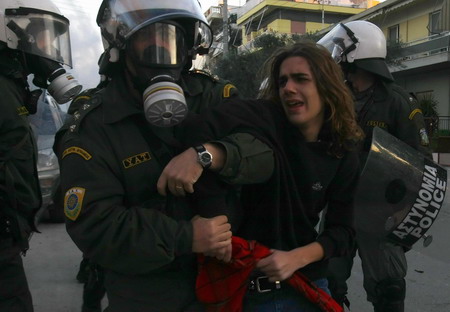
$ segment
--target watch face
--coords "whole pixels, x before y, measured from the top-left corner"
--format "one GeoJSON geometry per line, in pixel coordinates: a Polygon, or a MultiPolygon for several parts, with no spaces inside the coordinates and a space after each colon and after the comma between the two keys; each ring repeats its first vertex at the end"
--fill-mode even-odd
{"type": "Polygon", "coordinates": [[[208,168],[211,166],[212,162],[212,155],[207,151],[203,145],[198,145],[200,146],[196,146],[193,148],[197,151],[198,157],[198,161],[201,165],[204,168],[208,168]]]}
{"type": "Polygon", "coordinates": [[[203,153],[201,156],[201,161],[206,164],[207,164],[211,162],[211,155],[208,153],[203,153]]]}

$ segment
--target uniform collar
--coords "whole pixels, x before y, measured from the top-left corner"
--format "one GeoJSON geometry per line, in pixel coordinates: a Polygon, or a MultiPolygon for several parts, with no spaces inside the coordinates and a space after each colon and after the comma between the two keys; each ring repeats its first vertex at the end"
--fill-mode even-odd
{"type": "Polygon", "coordinates": [[[187,96],[195,96],[203,92],[204,87],[200,81],[200,79],[191,79],[189,78],[190,72],[184,72],[186,73],[182,73],[179,83],[186,95],[187,96]]]}
{"type": "Polygon", "coordinates": [[[122,73],[121,73],[114,76],[105,89],[102,96],[102,100],[104,108],[104,123],[114,123],[136,114],[143,114],[142,101],[139,101],[131,95],[127,88],[126,82],[122,73]]]}
{"type": "Polygon", "coordinates": [[[383,81],[380,80],[376,83],[373,95],[374,97],[374,101],[377,102],[386,100],[390,95],[390,90],[389,85],[392,83],[387,83],[383,81]]]}

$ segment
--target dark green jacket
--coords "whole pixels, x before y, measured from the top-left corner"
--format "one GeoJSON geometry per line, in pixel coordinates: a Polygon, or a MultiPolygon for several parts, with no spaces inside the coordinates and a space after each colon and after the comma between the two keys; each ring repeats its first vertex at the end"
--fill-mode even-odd
{"type": "Polygon", "coordinates": [[[41,204],[41,195],[36,166],[37,152],[35,139],[27,118],[29,112],[24,105],[26,94],[24,82],[1,75],[0,76],[0,170],[0,214],[6,215],[14,225],[12,229],[15,239],[22,243],[22,248],[26,250],[28,234],[34,226],[33,219],[41,204]]]}
{"type": "Polygon", "coordinates": [[[419,131],[416,122],[410,118],[414,109],[404,96],[394,84],[383,83],[379,82],[374,88],[372,94],[364,104],[362,108],[358,113],[358,122],[365,134],[363,150],[361,154],[362,158],[361,164],[364,164],[371,146],[373,131],[374,127],[379,127],[385,130],[389,133],[417,150],[421,150],[421,143],[419,131]]]}
{"type": "MultiPolygon", "coordinates": [[[[157,192],[156,183],[164,167],[158,152],[162,145],[148,142],[159,142],[148,129],[140,103],[130,96],[121,77],[117,76],[108,85],[89,101],[79,102],[79,110],[73,114],[73,120],[65,125],[56,137],[54,148],[60,162],[62,191],[65,195],[64,207],[67,218],[67,230],[72,239],[88,258],[107,269],[107,285],[111,279],[117,281],[107,290],[117,292],[120,296],[145,300],[158,300],[163,293],[184,290],[168,281],[176,274],[178,283],[187,283],[189,292],[193,292],[195,281],[195,258],[191,251],[192,245],[192,226],[189,220],[194,216],[196,207],[188,200],[161,197],[157,192]],[[160,288],[151,292],[144,291],[150,285],[160,288]]],[[[198,112],[209,105],[216,105],[237,90],[230,85],[203,74],[190,73],[182,84],[190,111],[198,112]]],[[[257,153],[244,151],[242,157],[257,153]]],[[[180,307],[169,301],[175,305],[173,311],[180,307]]]]}

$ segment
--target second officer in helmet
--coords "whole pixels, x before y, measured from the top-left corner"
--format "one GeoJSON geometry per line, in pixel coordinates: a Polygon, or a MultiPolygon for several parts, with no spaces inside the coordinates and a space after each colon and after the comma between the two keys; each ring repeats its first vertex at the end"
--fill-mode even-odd
{"type": "MultiPolygon", "coordinates": [[[[395,83],[386,63],[386,40],[380,28],[374,24],[366,21],[353,21],[338,25],[318,42],[328,48],[336,62],[340,64],[345,74],[348,83],[353,92],[358,123],[365,133],[364,145],[360,154],[361,163],[363,167],[367,159],[371,146],[374,128],[379,127],[414,148],[421,151],[428,156],[428,142],[422,113],[410,99],[408,93],[395,83]]],[[[361,259],[364,276],[364,285],[367,295],[367,300],[372,303],[375,312],[403,312],[406,289],[405,277],[407,272],[407,264],[404,247],[384,237],[381,238],[357,226],[356,231],[357,248],[361,259]]],[[[330,274],[330,289],[335,299],[343,305],[346,301],[347,286],[346,281],[350,275],[353,262],[352,257],[331,259],[329,266],[330,274]]],[[[387,204],[378,206],[379,211],[390,211],[391,207],[387,204]]],[[[354,207],[359,210],[363,208],[354,207]]]]}
{"type": "Polygon", "coordinates": [[[42,204],[42,198],[37,169],[38,156],[35,135],[29,123],[29,115],[36,113],[38,100],[43,91],[38,89],[32,91],[28,79],[32,73],[34,85],[47,90],[60,103],[65,103],[81,89],[76,80],[63,69],[62,65],[72,66],[71,57],[69,27],[69,20],[62,15],[57,6],[50,0],[33,1],[29,0],[1,0],[0,5],[0,181],[0,311],[33,311],[32,299],[24,269],[22,259],[29,247],[29,241],[32,232],[37,230],[35,226],[35,216],[42,204]]]}
{"type": "MultiPolygon", "coordinates": [[[[156,184],[164,166],[171,157],[186,147],[181,145],[178,139],[183,134],[183,122],[189,114],[198,113],[209,105],[215,105],[227,98],[238,95],[233,85],[204,74],[189,71],[192,59],[198,54],[206,53],[211,43],[211,33],[197,0],[171,1],[103,0],[96,22],[100,26],[105,49],[100,65],[100,72],[107,75],[109,80],[107,86],[77,104],[72,118],[57,135],[54,148],[60,161],[62,190],[65,194],[64,206],[68,233],[87,258],[104,268],[106,289],[109,303],[108,311],[202,311],[195,297],[196,262],[194,253],[212,253],[230,245],[231,232],[228,218],[223,215],[210,218],[194,217],[196,208],[191,197],[164,197],[158,194],[156,184]]],[[[236,142],[255,142],[245,136],[235,141],[231,138],[218,143],[231,154],[249,158],[266,152],[252,143],[236,145],[236,142]]],[[[236,168],[230,163],[222,172],[233,179],[236,168]]],[[[198,163],[205,168],[214,167],[215,158],[198,163]]],[[[229,202],[235,201],[236,193],[231,189],[229,193],[229,202]]],[[[200,146],[199,153],[209,152],[200,146]]]]}

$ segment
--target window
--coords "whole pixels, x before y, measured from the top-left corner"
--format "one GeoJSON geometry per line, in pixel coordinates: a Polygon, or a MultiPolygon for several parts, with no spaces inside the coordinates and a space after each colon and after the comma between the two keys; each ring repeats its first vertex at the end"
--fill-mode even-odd
{"type": "Polygon", "coordinates": [[[392,44],[394,43],[398,43],[399,41],[399,25],[395,25],[388,28],[388,42],[392,44]]]}
{"type": "Polygon", "coordinates": [[[429,90],[425,91],[419,91],[415,92],[416,97],[419,98],[424,98],[431,97],[433,96],[433,92],[432,90],[429,90]]]}
{"type": "Polygon", "coordinates": [[[427,27],[429,31],[429,35],[438,34],[439,34],[441,29],[439,21],[441,12],[439,9],[438,11],[437,11],[430,13],[429,18],[429,23],[428,27],[427,27]]]}

